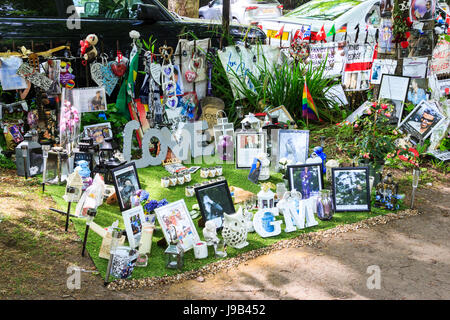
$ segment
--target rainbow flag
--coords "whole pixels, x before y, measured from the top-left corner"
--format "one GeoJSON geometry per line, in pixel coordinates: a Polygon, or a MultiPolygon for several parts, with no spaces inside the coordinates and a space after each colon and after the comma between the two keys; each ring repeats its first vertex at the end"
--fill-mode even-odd
{"type": "Polygon", "coordinates": [[[302,113],[303,117],[308,119],[315,120],[320,120],[318,112],[311,95],[307,86],[306,79],[305,80],[304,88],[303,90],[302,109],[302,113]]]}

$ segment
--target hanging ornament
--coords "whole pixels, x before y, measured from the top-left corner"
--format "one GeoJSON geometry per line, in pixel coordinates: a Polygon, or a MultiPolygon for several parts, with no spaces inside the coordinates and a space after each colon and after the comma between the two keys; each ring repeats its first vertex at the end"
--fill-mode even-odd
{"type": "Polygon", "coordinates": [[[170,109],[175,109],[178,105],[178,99],[176,96],[176,83],[174,80],[174,66],[172,65],[171,58],[173,54],[173,48],[171,47],[164,46],[158,49],[163,59],[162,70],[161,75],[162,73],[162,88],[164,95],[164,104],[170,109]]]}
{"type": "Polygon", "coordinates": [[[126,58],[124,58],[120,50],[117,51],[117,56],[116,61],[112,62],[111,65],[111,69],[115,76],[119,77],[119,78],[123,76],[126,73],[127,69],[127,62],[128,62],[126,58]]]}
{"type": "Polygon", "coordinates": [[[91,64],[91,76],[94,82],[99,86],[105,88],[105,92],[109,95],[113,92],[119,80],[119,78],[113,73],[112,66],[115,62],[107,62],[107,56],[108,55],[104,54],[100,57],[102,58],[102,63],[95,63],[91,64]]]}

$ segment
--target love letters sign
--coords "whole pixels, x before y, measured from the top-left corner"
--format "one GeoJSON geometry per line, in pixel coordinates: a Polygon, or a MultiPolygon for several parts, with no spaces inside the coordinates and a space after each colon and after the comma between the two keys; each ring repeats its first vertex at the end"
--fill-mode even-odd
{"type": "Polygon", "coordinates": [[[195,158],[200,157],[199,161],[202,162],[201,157],[208,157],[213,155],[215,149],[214,142],[205,147],[202,146],[207,137],[202,131],[208,129],[208,125],[206,121],[201,121],[190,123],[182,123],[174,134],[166,127],[159,129],[152,128],[147,130],[144,135],[142,141],[142,159],[131,160],[131,151],[133,132],[139,129],[140,125],[138,121],[134,120],[126,124],[123,135],[124,139],[124,147],[123,151],[124,159],[128,162],[134,161],[137,168],[144,168],[150,166],[160,166],[167,156],[169,147],[179,160],[185,161],[190,160],[192,156],[195,158]],[[150,153],[149,148],[151,140],[154,137],[160,141],[160,153],[154,158],[150,153]]]}

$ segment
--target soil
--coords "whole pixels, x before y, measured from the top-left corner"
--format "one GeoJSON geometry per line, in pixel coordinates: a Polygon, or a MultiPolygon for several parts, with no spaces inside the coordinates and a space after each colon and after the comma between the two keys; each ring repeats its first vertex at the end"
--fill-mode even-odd
{"type": "MultiPolygon", "coordinates": [[[[284,249],[247,261],[236,268],[221,271],[214,275],[157,288],[114,291],[105,288],[89,256],[81,257],[82,244],[71,223],[65,233],[65,217],[48,209],[54,204],[51,198],[43,196],[38,180],[18,178],[13,171],[0,170],[0,216],[4,218],[0,223],[0,271],[0,299],[213,299],[450,299],[450,249],[448,241],[450,237],[450,188],[449,177],[435,171],[429,171],[428,180],[422,182],[416,194],[415,208],[422,214],[363,229],[339,234],[311,246],[284,249]],[[70,266],[82,268],[80,289],[67,289],[68,278],[73,274],[67,271],[70,266]],[[380,289],[368,289],[367,283],[372,274],[367,271],[370,266],[380,269],[380,289]],[[433,181],[430,187],[427,181],[433,181]]],[[[410,187],[405,184],[402,188],[409,205],[410,187]]],[[[403,172],[395,172],[398,177],[403,172]]]]}

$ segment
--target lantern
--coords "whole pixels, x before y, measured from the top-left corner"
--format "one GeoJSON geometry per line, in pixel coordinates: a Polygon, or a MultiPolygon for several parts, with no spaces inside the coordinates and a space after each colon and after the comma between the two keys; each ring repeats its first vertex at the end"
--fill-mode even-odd
{"type": "Polygon", "coordinates": [[[271,209],[275,208],[276,210],[275,203],[275,195],[270,188],[268,184],[262,184],[261,187],[261,191],[257,194],[258,202],[258,208],[259,210],[266,209],[271,209]]]}
{"type": "Polygon", "coordinates": [[[24,176],[27,178],[41,173],[43,160],[42,153],[42,148],[40,144],[32,141],[32,135],[29,131],[24,137],[24,141],[21,142],[16,148],[15,152],[16,156],[16,160],[17,174],[20,176],[24,176]]]}
{"type": "Polygon", "coordinates": [[[184,251],[181,245],[178,240],[173,240],[166,250],[165,249],[166,261],[166,268],[171,269],[177,269],[181,270],[183,268],[184,262],[184,251]]]}
{"type": "Polygon", "coordinates": [[[392,174],[388,173],[380,183],[376,187],[375,206],[391,210],[397,210],[398,190],[398,184],[393,181],[392,174]]]}
{"type": "Polygon", "coordinates": [[[97,213],[97,210],[94,208],[89,208],[87,213],[86,222],[86,226],[83,244],[82,253],[83,258],[84,256],[86,245],[87,239],[90,225],[93,221],[97,213]]]}
{"type": "Polygon", "coordinates": [[[120,166],[127,162],[122,162],[118,160],[118,159],[114,157],[114,149],[113,142],[111,137],[106,137],[100,149],[99,158],[99,164],[95,167],[93,171],[94,175],[97,173],[104,175],[104,180],[106,184],[112,184],[114,183],[112,174],[111,170],[120,166]]]}
{"type": "Polygon", "coordinates": [[[250,113],[251,114],[246,115],[244,119],[241,121],[242,129],[243,131],[252,130],[259,132],[261,131],[261,122],[254,114],[250,113]]]}
{"type": "Polygon", "coordinates": [[[122,238],[123,232],[122,230],[115,228],[114,228],[111,233],[110,251],[110,255],[105,278],[105,283],[104,281],[105,287],[109,282],[109,277],[111,273],[112,261],[113,261],[115,252],[118,247],[120,239],[122,238]]]}
{"type": "Polygon", "coordinates": [[[74,172],[68,176],[65,195],[63,197],[66,202],[78,202],[81,196],[83,187],[83,181],[78,171],[74,172]]]}
{"type": "Polygon", "coordinates": [[[327,181],[331,181],[332,169],[333,168],[338,168],[339,166],[339,162],[335,160],[331,159],[332,160],[327,161],[325,167],[326,165],[326,177],[327,181]]]}
{"type": "Polygon", "coordinates": [[[148,263],[148,258],[147,254],[150,254],[151,250],[152,238],[154,229],[154,225],[148,224],[149,223],[144,223],[142,227],[142,235],[141,237],[139,247],[139,251],[138,249],[139,254],[136,265],[138,267],[146,267],[148,263]]]}
{"type": "Polygon", "coordinates": [[[45,192],[45,187],[47,172],[47,161],[49,153],[50,147],[50,145],[42,145],[42,150],[43,162],[43,181],[42,179],[43,192],[45,192]]]}
{"type": "MultiPolygon", "coordinates": [[[[234,137],[234,127],[233,123],[229,123],[226,114],[222,109],[217,112],[217,124],[213,126],[213,131],[215,142],[215,146],[218,151],[222,148],[228,148],[233,147],[232,153],[234,153],[234,146],[229,143],[233,143],[234,137]],[[222,113],[225,115],[221,117],[219,115],[222,113]],[[226,145],[223,144],[226,143],[226,145]]],[[[227,149],[227,153],[231,151],[227,149]]]]}

